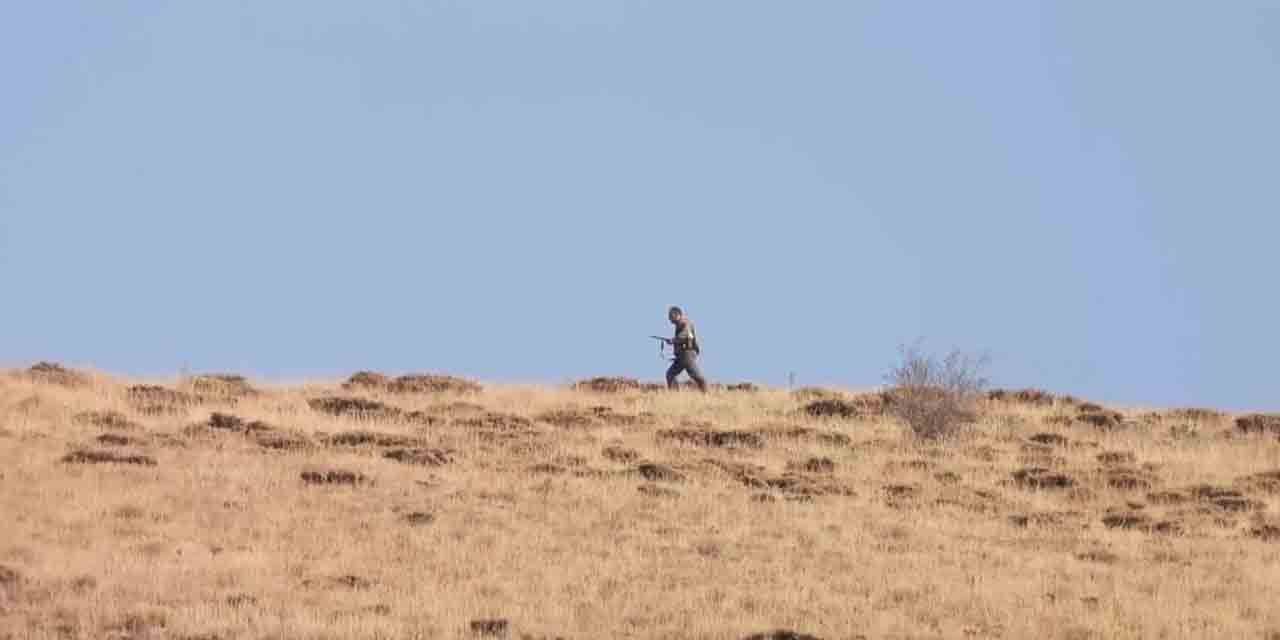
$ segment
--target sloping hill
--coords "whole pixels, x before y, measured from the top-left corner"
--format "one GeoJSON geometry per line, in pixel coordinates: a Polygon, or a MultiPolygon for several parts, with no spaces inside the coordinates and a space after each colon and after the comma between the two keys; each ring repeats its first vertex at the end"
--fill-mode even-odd
{"type": "Polygon", "coordinates": [[[887,415],[879,395],[817,390],[721,389],[706,396],[617,381],[562,389],[481,385],[444,376],[383,377],[364,372],[350,382],[283,388],[257,385],[236,376],[211,376],[163,384],[126,381],[44,366],[0,376],[0,638],[80,638],[743,637],[785,630],[821,638],[989,638],[1258,637],[1280,626],[1280,419],[1201,410],[1125,411],[1030,391],[992,393],[975,424],[951,441],[919,441],[887,415]]]}

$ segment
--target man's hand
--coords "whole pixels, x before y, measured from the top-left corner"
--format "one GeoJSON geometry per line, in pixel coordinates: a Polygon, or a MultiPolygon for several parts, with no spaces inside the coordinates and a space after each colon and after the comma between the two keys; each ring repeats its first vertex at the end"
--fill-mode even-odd
{"type": "Polygon", "coordinates": [[[659,336],[653,336],[649,336],[654,339],[659,340],[666,344],[673,344],[673,339],[659,336]]]}

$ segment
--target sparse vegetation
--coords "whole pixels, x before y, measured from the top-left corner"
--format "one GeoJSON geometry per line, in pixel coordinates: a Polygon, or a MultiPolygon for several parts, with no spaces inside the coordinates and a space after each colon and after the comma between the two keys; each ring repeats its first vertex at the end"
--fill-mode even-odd
{"type": "MultiPolygon", "coordinates": [[[[904,346],[900,349],[901,361],[885,376],[891,387],[886,395],[886,410],[907,425],[917,437],[935,439],[951,436],[963,425],[974,421],[977,417],[977,404],[987,384],[986,380],[981,374],[987,360],[983,357],[954,351],[941,358],[923,353],[918,345],[904,346]]],[[[1019,399],[1035,398],[1036,402],[1042,401],[1040,396],[1030,396],[1024,393],[1019,399]]]]}
{"type": "Polygon", "coordinates": [[[376,375],[299,388],[265,387],[234,397],[181,382],[142,385],[95,376],[86,385],[68,385],[12,371],[0,391],[0,638],[503,638],[669,637],[790,639],[865,637],[1020,638],[1262,637],[1280,629],[1280,516],[1280,439],[1273,414],[1234,415],[1209,409],[1127,410],[1030,390],[983,394],[973,367],[941,360],[881,392],[819,389],[658,393],[661,385],[615,378],[567,389],[489,386],[479,391],[391,391],[376,375]],[[950,405],[930,394],[937,388],[961,390],[950,405]],[[1171,438],[1175,426],[1200,436],[1171,438]]]}

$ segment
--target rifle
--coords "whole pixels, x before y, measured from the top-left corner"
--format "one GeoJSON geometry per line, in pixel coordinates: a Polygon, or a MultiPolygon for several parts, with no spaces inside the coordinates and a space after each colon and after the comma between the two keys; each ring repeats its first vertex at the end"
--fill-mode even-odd
{"type": "Polygon", "coordinates": [[[669,344],[673,344],[673,339],[659,336],[651,335],[650,338],[660,341],[659,348],[659,355],[661,359],[668,360],[665,354],[665,347],[669,344]]]}

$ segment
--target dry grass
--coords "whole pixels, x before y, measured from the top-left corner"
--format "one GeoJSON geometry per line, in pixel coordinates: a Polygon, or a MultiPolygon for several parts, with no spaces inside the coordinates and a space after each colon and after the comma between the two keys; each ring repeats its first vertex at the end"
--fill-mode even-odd
{"type": "Polygon", "coordinates": [[[1004,395],[982,402],[977,423],[946,442],[918,441],[867,397],[807,391],[664,393],[626,384],[601,385],[607,391],[491,386],[478,390],[405,393],[377,385],[243,386],[230,377],[138,388],[135,382],[49,370],[0,376],[0,638],[653,638],[1026,638],[1262,637],[1280,628],[1280,442],[1266,420],[1203,411],[1117,411],[1041,396],[1004,395]],[[832,412],[804,409],[816,400],[843,400],[832,412]],[[311,402],[323,398],[353,398],[380,403],[311,402]]]}

